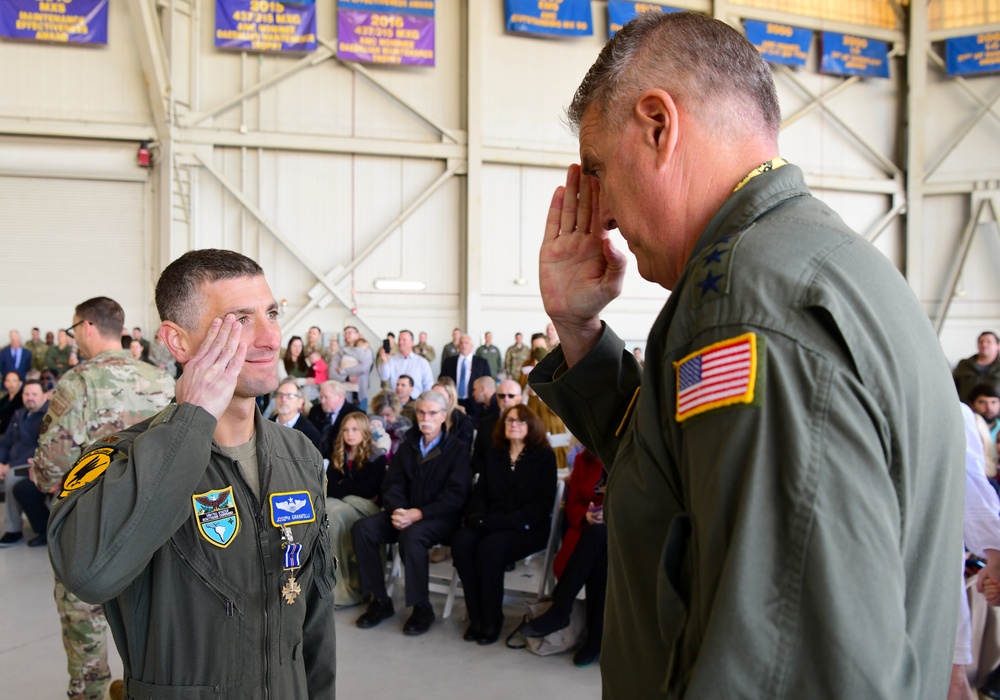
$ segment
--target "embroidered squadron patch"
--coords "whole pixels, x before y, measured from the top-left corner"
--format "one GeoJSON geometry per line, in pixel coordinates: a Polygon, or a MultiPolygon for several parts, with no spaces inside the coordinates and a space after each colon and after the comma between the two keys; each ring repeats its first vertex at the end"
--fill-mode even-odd
{"type": "Polygon", "coordinates": [[[272,524],[276,527],[314,522],[316,518],[309,491],[290,492],[271,494],[269,498],[272,524]]]}
{"type": "Polygon", "coordinates": [[[199,526],[199,533],[208,541],[217,547],[224,548],[228,547],[235,538],[240,529],[240,520],[238,510],[236,506],[232,486],[193,495],[192,499],[195,516],[199,526]]]}
{"type": "Polygon", "coordinates": [[[757,335],[751,332],[723,341],[712,344],[693,353],[674,363],[677,393],[676,404],[676,421],[681,422],[691,417],[716,408],[738,404],[748,404],[753,402],[757,375],[757,335]]]}
{"type": "Polygon", "coordinates": [[[110,464],[115,450],[114,448],[98,448],[84,454],[75,464],[68,473],[64,482],[63,488],[58,497],[59,499],[64,498],[72,492],[81,488],[101,477],[110,464]]]}

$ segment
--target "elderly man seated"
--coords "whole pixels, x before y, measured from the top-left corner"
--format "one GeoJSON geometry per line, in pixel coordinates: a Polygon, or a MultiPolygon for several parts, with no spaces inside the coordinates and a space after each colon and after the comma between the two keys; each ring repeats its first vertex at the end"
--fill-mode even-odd
{"type": "Polygon", "coordinates": [[[381,511],[354,524],[352,533],[362,592],[373,597],[367,609],[355,624],[362,629],[373,627],[394,614],[394,606],[386,591],[383,568],[379,550],[382,545],[398,541],[405,570],[406,605],[414,609],[403,629],[405,635],[420,635],[427,631],[435,618],[429,599],[429,573],[428,548],[436,544],[448,542],[459,526],[461,516],[471,485],[470,457],[467,446],[443,429],[447,408],[446,398],[434,391],[425,391],[416,401],[417,427],[410,431],[394,456],[382,484],[381,511]]]}

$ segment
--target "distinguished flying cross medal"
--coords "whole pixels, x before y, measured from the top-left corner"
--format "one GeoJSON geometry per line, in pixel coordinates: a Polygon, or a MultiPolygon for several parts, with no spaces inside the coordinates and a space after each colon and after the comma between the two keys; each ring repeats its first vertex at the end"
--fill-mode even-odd
{"type": "Polygon", "coordinates": [[[282,596],[288,605],[292,605],[301,592],[301,588],[295,579],[295,573],[301,565],[301,543],[296,543],[290,526],[314,522],[316,518],[309,491],[297,491],[272,494],[269,497],[270,511],[272,524],[280,529],[283,540],[284,569],[289,575],[281,590],[282,596]]]}

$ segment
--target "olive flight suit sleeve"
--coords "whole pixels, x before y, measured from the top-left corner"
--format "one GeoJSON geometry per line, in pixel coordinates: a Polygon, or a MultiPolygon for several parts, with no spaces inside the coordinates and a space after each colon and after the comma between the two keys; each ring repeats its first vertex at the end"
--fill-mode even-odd
{"type": "MultiPolygon", "coordinates": [[[[302,628],[302,644],[303,662],[306,672],[309,700],[334,700],[336,696],[336,648],[334,584],[335,578],[333,557],[330,551],[330,539],[326,501],[321,492],[315,500],[317,520],[323,524],[312,555],[316,558],[311,567],[311,581],[302,581],[305,592],[305,617],[302,628]]],[[[317,469],[318,487],[322,484],[321,469],[317,469]]]]}
{"type": "Polygon", "coordinates": [[[107,438],[94,444],[72,469],[51,513],[48,530],[50,557],[57,576],[67,588],[87,602],[103,603],[117,596],[144,569],[155,553],[191,516],[191,496],[209,465],[216,419],[205,410],[192,404],[172,405],[152,420],[149,427],[140,433],[146,422],[111,438],[123,437],[120,450],[107,438]]]}
{"type": "MultiPolygon", "coordinates": [[[[688,615],[681,637],[674,644],[670,668],[685,674],[665,681],[685,690],[683,697],[800,697],[896,699],[917,674],[905,609],[906,573],[900,552],[901,512],[891,466],[892,436],[879,404],[857,377],[848,357],[818,351],[787,336],[750,327],[707,330],[694,339],[694,350],[748,331],[757,335],[757,374],[753,403],[717,408],[679,420],[673,387],[662,387],[661,419],[675,447],[689,526],[682,541],[666,542],[660,573],[658,608],[661,616],[679,600],[688,615]]],[[[930,567],[950,562],[927,562],[930,567]]]]}
{"type": "Polygon", "coordinates": [[[641,368],[622,340],[602,322],[603,330],[600,339],[587,355],[571,368],[566,368],[562,349],[558,346],[537,364],[528,376],[529,383],[539,396],[563,421],[571,433],[598,455],[604,465],[610,468],[618,448],[623,424],[640,385],[641,368]]]}

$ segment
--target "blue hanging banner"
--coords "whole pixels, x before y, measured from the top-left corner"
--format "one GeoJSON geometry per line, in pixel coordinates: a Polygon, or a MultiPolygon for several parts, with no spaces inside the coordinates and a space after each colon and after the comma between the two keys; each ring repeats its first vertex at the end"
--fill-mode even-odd
{"type": "Polygon", "coordinates": [[[293,52],[298,53],[313,51],[317,48],[316,31],[316,13],[315,0],[286,0],[282,2],[274,0],[216,0],[216,17],[215,44],[218,48],[275,53],[293,52]]]}
{"type": "Polygon", "coordinates": [[[862,37],[830,32],[822,32],[822,54],[820,72],[829,74],[889,78],[888,46],[886,42],[862,37]]]}
{"type": "Polygon", "coordinates": [[[666,13],[681,12],[685,10],[655,3],[618,0],[608,0],[608,35],[609,39],[629,21],[642,12],[657,11],[666,13]]]}
{"type": "Polygon", "coordinates": [[[809,29],[799,28],[781,24],[751,20],[745,20],[745,26],[747,38],[757,49],[766,60],[773,63],[795,66],[805,66],[813,37],[813,31],[809,29]]]}
{"type": "Polygon", "coordinates": [[[946,51],[946,69],[948,75],[966,75],[991,73],[1000,71],[1000,30],[967,36],[947,39],[945,43],[946,51]]]}
{"type": "Polygon", "coordinates": [[[83,0],[55,2],[36,0],[0,0],[0,37],[32,41],[68,44],[87,44],[100,45],[107,44],[108,16],[108,0],[83,0]]]}
{"type": "Polygon", "coordinates": [[[590,0],[505,0],[506,31],[542,36],[569,37],[593,35],[593,24],[590,0]]]}

